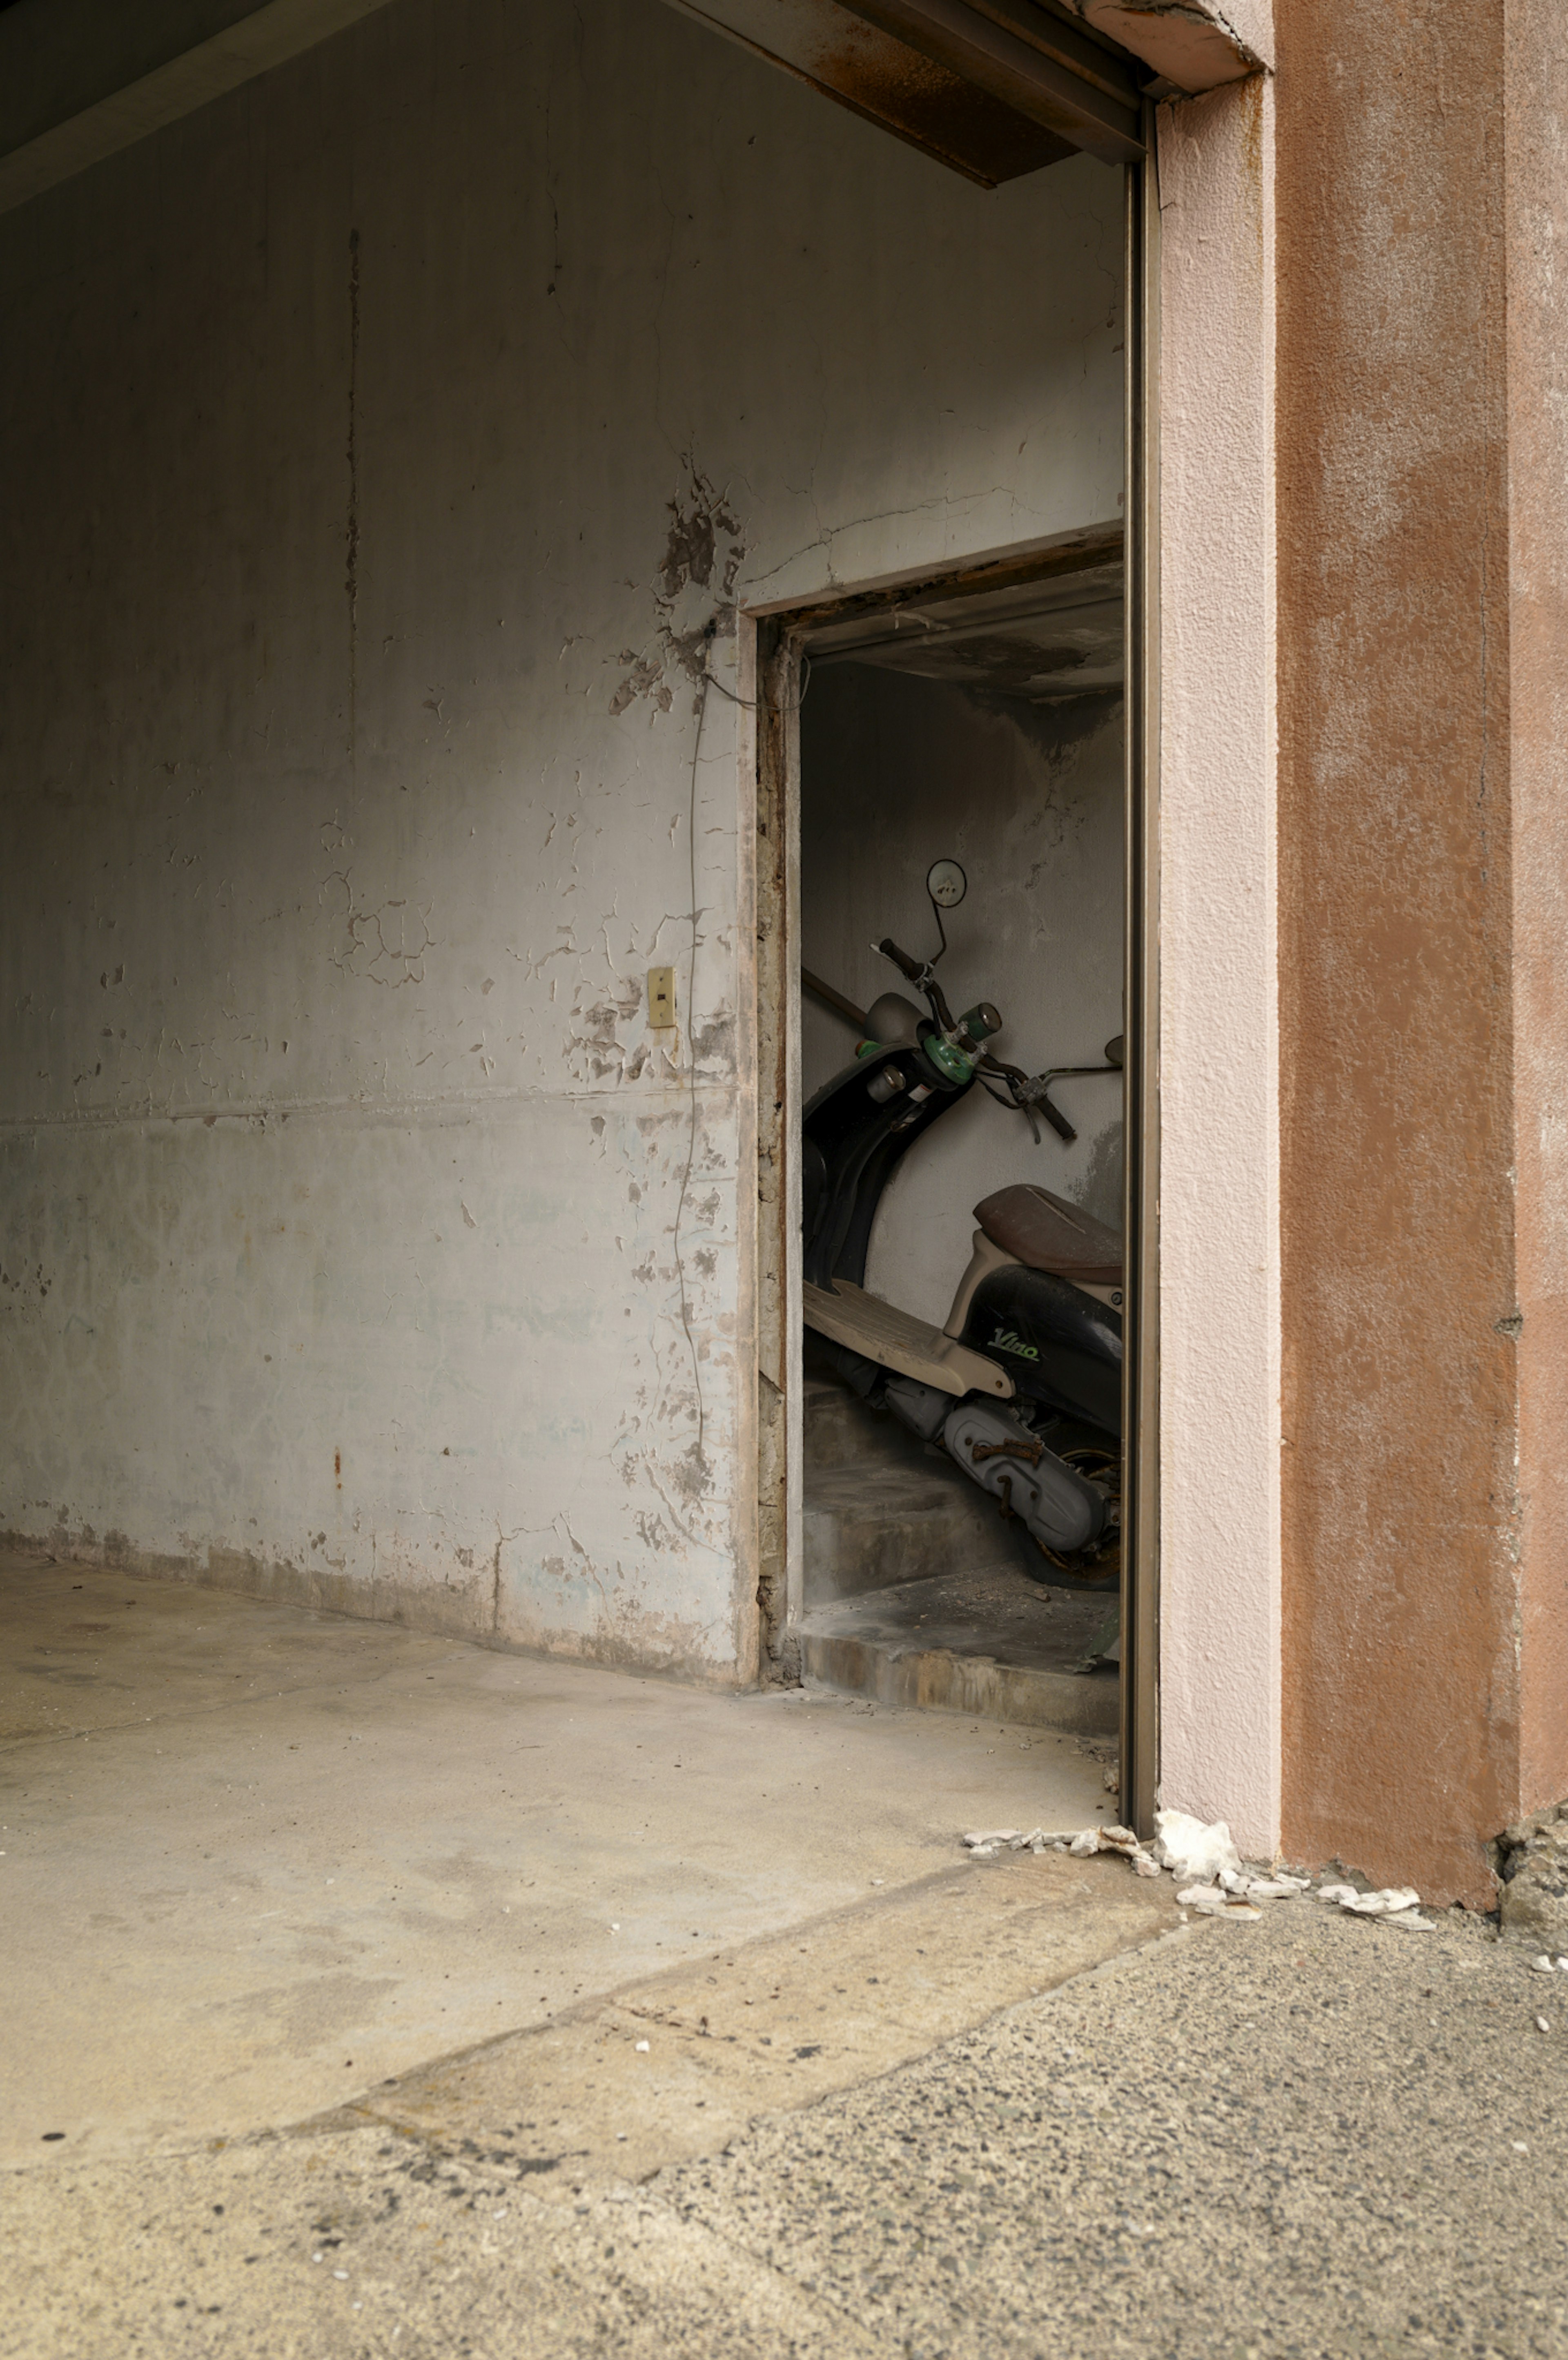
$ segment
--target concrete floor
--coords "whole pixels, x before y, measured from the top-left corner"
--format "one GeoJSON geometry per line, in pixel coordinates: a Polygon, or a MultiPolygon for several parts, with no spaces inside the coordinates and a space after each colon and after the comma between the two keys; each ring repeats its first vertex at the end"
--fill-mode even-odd
{"type": "MultiPolygon", "coordinates": [[[[474,2107],[427,2081],[387,2094],[380,2119],[352,2109],[297,2132],[119,2159],[80,2158],[0,2176],[0,2356],[11,2360],[1560,2360],[1568,2347],[1568,2015],[1522,1951],[1454,1912],[1430,1935],[1409,1935],[1305,1901],[1273,1903],[1258,1925],[1205,1924],[1011,2005],[895,2066],[860,2074],[803,2105],[768,2100],[692,2152],[674,2115],[664,2027],[639,2002],[600,2027],[628,2137],[607,2160],[539,2154],[541,2081],[527,2070],[528,2034],[479,2053],[474,2107]],[[647,2135],[662,2102],[672,2136],[667,2155],[647,2135]]],[[[969,1868],[963,1918],[1000,1914],[1046,1863],[1002,1860],[969,1868]]],[[[1137,1880],[1109,1859],[1082,1866],[1137,1907],[1137,1880]]],[[[752,1994],[736,1984],[711,2019],[717,2049],[752,1994]]],[[[967,2002],[974,2016],[1012,1987],[983,1979],[967,2002]]],[[[864,1927],[835,1978],[867,1967],[864,1927]]]]}
{"type": "Polygon", "coordinates": [[[240,2136],[317,2114],[474,2042],[553,2024],[604,1994],[955,1870],[957,1830],[976,1823],[1080,1827],[1108,1808],[1100,1765],[1065,1736],[791,1694],[722,1697],[611,1672],[549,1666],[357,1622],[35,1557],[0,1558],[0,1961],[8,2002],[0,2033],[0,2162],[32,2165],[240,2136]]]}
{"type": "Polygon", "coordinates": [[[1568,1981],[1459,1911],[1412,1935],[1303,1899],[1268,1905],[1258,1924],[1180,1924],[1170,1880],[1141,1881],[1115,1858],[955,1860],[956,1824],[1093,1817],[1098,1769],[1066,1741],[810,1701],[713,1699],[604,1675],[560,1672],[376,1629],[32,1562],[7,1568],[5,1722],[5,2170],[0,2173],[0,2360],[1110,2360],[1561,2359],[1568,2345],[1568,1981]]]}

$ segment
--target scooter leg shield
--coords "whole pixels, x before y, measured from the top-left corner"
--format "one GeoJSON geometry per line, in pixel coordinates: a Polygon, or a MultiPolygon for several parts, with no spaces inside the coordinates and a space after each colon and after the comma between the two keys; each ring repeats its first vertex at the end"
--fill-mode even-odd
{"type": "Polygon", "coordinates": [[[1001,1411],[967,1400],[954,1407],[942,1429],[944,1447],[969,1476],[1018,1515],[1037,1542],[1065,1557],[1093,1545],[1101,1535],[1106,1520],[1106,1500],[1100,1491],[1028,1433],[1020,1422],[1001,1411]]]}

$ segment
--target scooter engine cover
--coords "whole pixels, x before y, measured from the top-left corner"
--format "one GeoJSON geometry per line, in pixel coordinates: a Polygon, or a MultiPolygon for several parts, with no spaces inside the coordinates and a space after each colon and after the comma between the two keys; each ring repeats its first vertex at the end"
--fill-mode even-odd
{"type": "Polygon", "coordinates": [[[1105,1497],[1097,1488],[1049,1450],[1016,1417],[968,1399],[953,1410],[942,1428],[942,1444],[966,1473],[1018,1515],[1035,1539],[1059,1555],[1072,1554],[1093,1545],[1103,1533],[1108,1510],[1105,1497]]]}
{"type": "Polygon", "coordinates": [[[1016,1263],[990,1273],[975,1289],[961,1340],[1006,1369],[1018,1394],[1088,1422],[1115,1437],[1121,1429],[1123,1338],[1120,1314],[1064,1279],[1016,1263]]]}

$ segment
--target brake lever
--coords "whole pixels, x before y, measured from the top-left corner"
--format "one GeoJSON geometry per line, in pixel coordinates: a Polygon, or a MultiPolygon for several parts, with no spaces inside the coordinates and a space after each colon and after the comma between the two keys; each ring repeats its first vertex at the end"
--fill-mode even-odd
{"type": "Polygon", "coordinates": [[[1029,1120],[1036,1144],[1040,1143],[1040,1135],[1034,1120],[1034,1109],[1038,1108],[1065,1144],[1077,1141],[1078,1133],[1066,1117],[1049,1098],[1049,1076],[1028,1077],[1010,1068],[1008,1077],[1016,1104],[1029,1120]]]}

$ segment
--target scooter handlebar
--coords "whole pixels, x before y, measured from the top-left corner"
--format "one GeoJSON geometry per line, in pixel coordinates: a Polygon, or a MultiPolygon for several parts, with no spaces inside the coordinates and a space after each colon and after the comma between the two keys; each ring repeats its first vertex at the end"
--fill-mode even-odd
{"type": "Polygon", "coordinates": [[[889,937],[882,940],[877,945],[878,952],[892,960],[910,982],[919,983],[925,972],[922,964],[911,958],[889,937]]]}
{"type": "Polygon", "coordinates": [[[1036,1111],[1042,1113],[1061,1138],[1067,1143],[1075,1142],[1078,1133],[1063,1113],[1051,1103],[1047,1093],[1050,1076],[1029,1077],[1018,1068],[982,1052],[979,1063],[985,1070],[1006,1082],[1013,1104],[1029,1117],[1033,1131],[1033,1116],[1036,1111]]]}
{"type": "MultiPolygon", "coordinates": [[[[1078,1133],[1064,1115],[1049,1099],[1042,1087],[1037,1093],[1029,1088],[1029,1079],[1018,1068],[1007,1066],[985,1053],[979,1062],[992,1073],[1008,1077],[1015,1103],[1022,1110],[1030,1106],[1037,1107],[1065,1143],[1075,1142],[1078,1133]]],[[[923,989],[931,1000],[944,1030],[952,1031],[953,1022],[929,967],[913,959],[889,937],[885,937],[876,945],[879,953],[894,962],[909,980],[923,989]]],[[[1000,1017],[986,1002],[972,1012],[984,1017],[986,1033],[1000,1029],[1000,1017]]]]}

